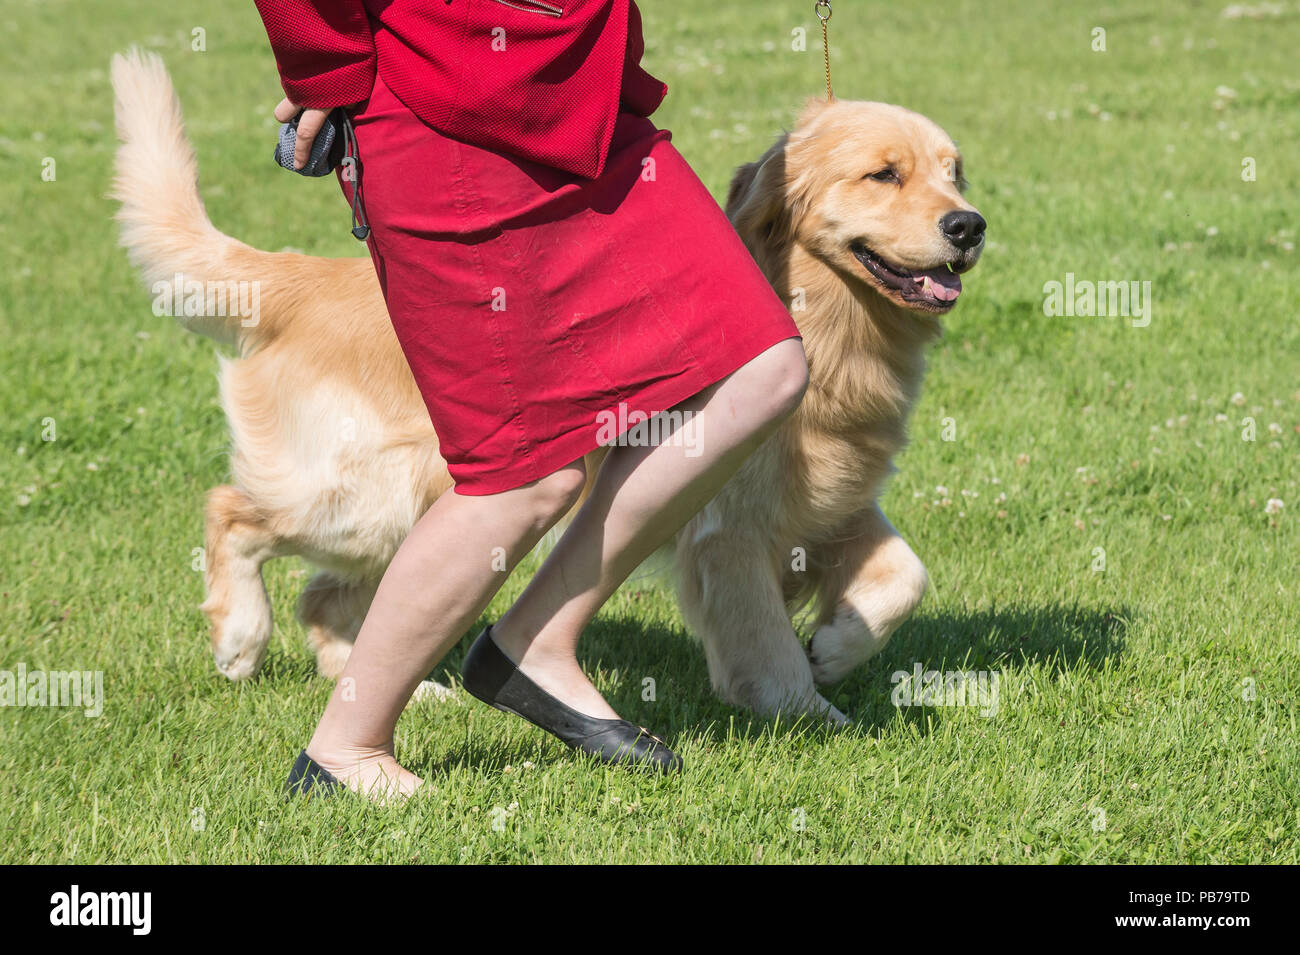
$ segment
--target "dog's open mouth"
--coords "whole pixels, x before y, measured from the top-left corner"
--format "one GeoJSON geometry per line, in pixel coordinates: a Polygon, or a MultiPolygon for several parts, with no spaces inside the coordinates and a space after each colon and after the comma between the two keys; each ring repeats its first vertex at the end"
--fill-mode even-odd
{"type": "Polygon", "coordinates": [[[946,264],[933,269],[913,271],[889,264],[881,257],[863,244],[855,243],[850,247],[853,254],[879,283],[893,292],[907,304],[934,311],[945,311],[952,308],[961,293],[962,285],[960,277],[946,264]]]}

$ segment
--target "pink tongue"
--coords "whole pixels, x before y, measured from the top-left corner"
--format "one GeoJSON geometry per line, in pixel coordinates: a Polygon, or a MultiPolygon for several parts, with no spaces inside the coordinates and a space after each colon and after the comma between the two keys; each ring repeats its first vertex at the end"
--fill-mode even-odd
{"type": "Polygon", "coordinates": [[[952,301],[958,298],[962,288],[960,276],[950,271],[945,266],[925,272],[918,272],[913,275],[914,282],[919,286],[923,286],[926,278],[930,279],[930,290],[934,297],[941,301],[952,301]]]}

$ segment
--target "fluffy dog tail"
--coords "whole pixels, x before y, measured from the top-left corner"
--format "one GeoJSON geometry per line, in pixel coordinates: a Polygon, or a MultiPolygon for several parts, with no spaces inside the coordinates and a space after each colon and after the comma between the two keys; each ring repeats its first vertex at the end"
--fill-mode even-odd
{"type": "Polygon", "coordinates": [[[132,48],[125,54],[115,54],[110,65],[119,142],[112,198],[120,202],[121,242],[155,296],[155,311],[175,316],[187,329],[244,349],[272,332],[271,324],[262,321],[263,278],[275,274],[268,264],[274,255],[250,247],[218,231],[209,220],[198,192],[196,155],[185,133],[180,105],[161,57],[132,48]]]}

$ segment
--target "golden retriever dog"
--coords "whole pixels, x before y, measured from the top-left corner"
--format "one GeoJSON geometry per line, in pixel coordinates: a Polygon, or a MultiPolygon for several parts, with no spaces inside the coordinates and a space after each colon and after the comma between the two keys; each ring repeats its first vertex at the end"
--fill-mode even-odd
{"type": "MultiPolygon", "coordinates": [[[[838,100],[808,103],[794,129],[734,178],[726,211],[777,292],[790,304],[809,357],[812,382],[801,407],[678,537],[677,556],[683,614],[704,645],[713,686],[728,701],[765,713],[812,714],[835,722],[844,719],[815,689],[836,681],[880,649],[926,590],[926,571],[876,505],[921,382],[924,349],[960,292],[959,274],[974,265],[982,249],[984,221],[961,196],[961,158],[949,137],[924,117],[891,105],[838,100]],[[790,615],[811,602],[817,627],[805,652],[790,615]]],[[[170,81],[159,57],[132,51],[111,64],[119,145],[115,186],[123,244],[164,310],[189,329],[234,346],[238,359],[219,357],[219,389],[231,436],[231,483],[211,489],[206,502],[205,601],[216,665],[229,679],[246,679],[259,672],[272,632],[272,616],[260,569],[271,558],[298,554],[317,568],[297,603],[324,676],[338,677],[387,563],[416,520],[451,484],[427,412],[393,332],[369,258],[332,259],[257,250],[219,232],[207,218],[197,188],[197,165],[170,81]]],[[[594,476],[602,455],[597,451],[587,464],[594,476]]]]}
{"type": "Polygon", "coordinates": [[[845,718],[814,689],[837,682],[880,650],[921,599],[927,586],[926,569],[876,505],[923,379],[925,346],[940,333],[940,318],[954,306],[962,289],[959,275],[974,266],[983,250],[985,221],[964,198],[961,154],[941,128],[923,116],[899,107],[872,102],[811,100],[791,132],[780,137],[760,160],[740,168],[731,183],[726,212],[769,281],[788,304],[802,333],[811,382],[799,409],[679,535],[676,550],[684,618],[703,643],[714,688],[725,700],[764,713],[805,713],[841,723],[845,718]],[[791,614],[812,605],[814,630],[807,651],[791,626],[791,614]]]}

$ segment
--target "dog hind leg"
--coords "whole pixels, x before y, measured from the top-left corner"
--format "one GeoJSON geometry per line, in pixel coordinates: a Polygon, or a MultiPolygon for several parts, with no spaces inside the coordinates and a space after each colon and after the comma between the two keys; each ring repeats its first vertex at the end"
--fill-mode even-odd
{"type": "Polygon", "coordinates": [[[297,617],[308,630],[309,640],[316,653],[318,673],[336,681],[342,672],[375,591],[375,585],[349,581],[327,571],[321,571],[313,576],[298,599],[297,617]]]}
{"type": "Polygon", "coordinates": [[[232,680],[248,679],[257,673],[262,664],[272,632],[272,610],[261,573],[262,564],[282,552],[281,543],[256,505],[243,491],[231,484],[212,488],[207,495],[204,566],[206,597],[200,608],[209,618],[214,659],[219,670],[232,680]]]}

